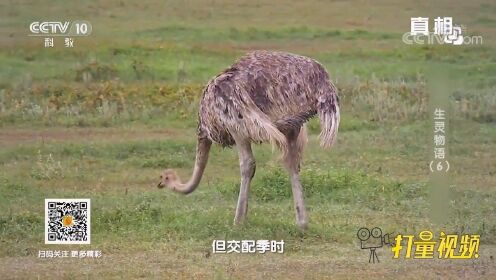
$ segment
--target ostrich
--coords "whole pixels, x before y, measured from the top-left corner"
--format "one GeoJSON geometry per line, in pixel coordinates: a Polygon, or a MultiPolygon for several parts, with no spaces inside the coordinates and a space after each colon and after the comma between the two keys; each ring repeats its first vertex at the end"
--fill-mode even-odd
{"type": "Polygon", "coordinates": [[[290,175],[297,225],[304,230],[308,225],[308,217],[304,206],[302,186],[299,175],[301,157],[307,138],[305,122],[318,113],[321,127],[320,144],[325,148],[331,147],[336,137],[340,119],[337,91],[324,67],[316,61],[310,58],[285,52],[253,51],[242,57],[230,67],[212,79],[204,88],[199,108],[199,119],[197,133],[197,142],[196,159],[192,176],[186,183],[182,183],[176,172],[167,168],[160,176],[159,188],[166,187],[176,192],[187,194],[192,192],[198,187],[208,160],[210,147],[213,142],[228,147],[236,145],[238,151],[241,177],[240,190],[233,224],[241,224],[246,217],[248,205],[248,195],[251,181],[255,173],[256,165],[251,146],[252,143],[270,142],[281,150],[284,165],[290,175]]]}

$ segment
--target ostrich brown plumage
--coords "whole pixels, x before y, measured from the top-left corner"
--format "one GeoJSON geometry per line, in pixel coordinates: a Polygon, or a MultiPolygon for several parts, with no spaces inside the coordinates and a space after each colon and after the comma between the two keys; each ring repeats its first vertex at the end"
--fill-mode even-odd
{"type": "Polygon", "coordinates": [[[251,143],[272,142],[282,151],[284,164],[290,175],[297,223],[302,228],[307,228],[308,220],[303,200],[303,193],[299,175],[300,162],[303,149],[307,141],[305,122],[316,114],[319,116],[321,126],[320,141],[323,147],[330,147],[336,138],[340,117],[337,91],[323,66],[311,58],[283,52],[255,51],[247,54],[230,67],[212,79],[204,89],[199,108],[198,139],[195,164],[192,176],[188,182],[182,184],[175,171],[168,169],[163,172],[158,187],[167,187],[177,192],[187,194],[193,192],[198,186],[204,171],[212,142],[225,146],[236,145],[239,154],[241,181],[239,197],[234,221],[236,225],[244,220],[247,212],[249,185],[255,173],[255,161],[251,148],[251,143]]]}

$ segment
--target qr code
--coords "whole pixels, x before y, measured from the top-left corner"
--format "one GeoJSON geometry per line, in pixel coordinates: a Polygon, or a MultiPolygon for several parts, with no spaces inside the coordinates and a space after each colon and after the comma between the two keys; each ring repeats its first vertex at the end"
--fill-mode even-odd
{"type": "Polygon", "coordinates": [[[90,199],[45,199],[45,244],[90,244],[90,199]]]}

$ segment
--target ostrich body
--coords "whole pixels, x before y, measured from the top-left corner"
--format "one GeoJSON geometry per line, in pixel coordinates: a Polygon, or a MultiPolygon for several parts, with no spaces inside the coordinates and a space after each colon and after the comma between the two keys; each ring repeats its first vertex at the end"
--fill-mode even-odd
{"type": "Polygon", "coordinates": [[[212,79],[204,89],[199,108],[198,139],[195,164],[192,176],[186,183],[182,183],[174,170],[167,169],[163,172],[158,187],[167,187],[177,192],[185,194],[193,192],[199,184],[208,160],[209,150],[213,142],[225,146],[237,146],[239,157],[241,178],[240,191],[234,220],[235,224],[241,223],[246,217],[248,202],[248,194],[251,181],[255,173],[256,165],[250,144],[268,142],[274,144],[282,151],[284,164],[290,175],[297,223],[303,229],[307,228],[308,220],[304,204],[302,187],[299,176],[300,162],[303,149],[307,141],[305,122],[315,115],[319,116],[321,126],[320,141],[322,147],[330,147],[336,138],[340,118],[337,91],[324,67],[316,61],[307,57],[281,52],[255,51],[247,54],[230,67],[212,79]]]}

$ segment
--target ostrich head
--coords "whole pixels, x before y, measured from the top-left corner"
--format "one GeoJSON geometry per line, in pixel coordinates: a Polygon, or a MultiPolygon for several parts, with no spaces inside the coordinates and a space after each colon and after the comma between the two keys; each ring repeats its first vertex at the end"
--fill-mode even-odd
{"type": "Polygon", "coordinates": [[[176,191],[177,186],[181,184],[179,177],[176,172],[175,170],[169,169],[165,169],[160,176],[160,180],[157,186],[158,188],[162,188],[166,187],[172,190],[176,191]]]}
{"type": "Polygon", "coordinates": [[[210,148],[212,142],[207,139],[199,139],[197,147],[196,159],[195,164],[192,175],[187,182],[183,183],[175,171],[171,169],[164,170],[160,176],[160,181],[157,186],[158,188],[162,188],[166,187],[176,192],[184,194],[188,194],[192,192],[197,188],[199,184],[208,160],[208,156],[210,148]]]}

